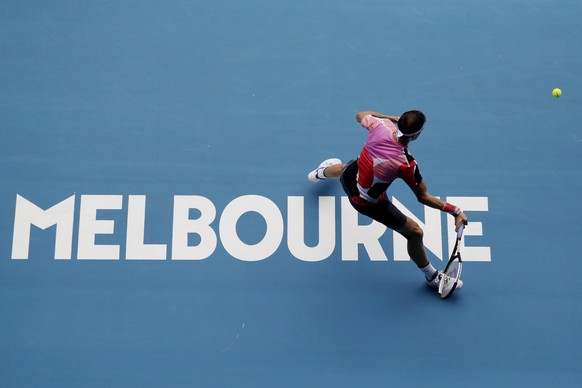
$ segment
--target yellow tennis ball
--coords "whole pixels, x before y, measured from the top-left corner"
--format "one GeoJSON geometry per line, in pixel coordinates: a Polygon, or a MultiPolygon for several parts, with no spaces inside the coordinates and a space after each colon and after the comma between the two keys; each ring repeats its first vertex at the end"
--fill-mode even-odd
{"type": "Polygon", "coordinates": [[[552,92],[552,96],[555,98],[560,98],[562,94],[562,92],[560,88],[554,88],[552,92]]]}

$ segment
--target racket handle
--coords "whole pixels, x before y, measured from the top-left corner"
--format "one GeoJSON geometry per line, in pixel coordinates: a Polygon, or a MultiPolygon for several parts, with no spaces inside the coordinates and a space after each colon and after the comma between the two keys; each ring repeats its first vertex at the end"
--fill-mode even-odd
{"type": "Polygon", "coordinates": [[[460,239],[462,238],[463,233],[465,226],[465,224],[461,224],[459,227],[458,231],[457,232],[457,238],[460,239]]]}

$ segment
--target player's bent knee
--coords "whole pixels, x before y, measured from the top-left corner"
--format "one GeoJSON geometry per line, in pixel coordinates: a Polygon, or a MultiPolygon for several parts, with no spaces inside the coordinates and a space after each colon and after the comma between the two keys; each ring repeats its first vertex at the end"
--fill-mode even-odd
{"type": "Polygon", "coordinates": [[[418,224],[415,223],[413,228],[412,229],[412,238],[422,240],[423,238],[424,233],[423,231],[418,224]]]}
{"type": "Polygon", "coordinates": [[[423,238],[424,233],[421,227],[415,222],[409,218],[406,223],[401,233],[402,234],[408,239],[417,240],[422,240],[423,238]]]}

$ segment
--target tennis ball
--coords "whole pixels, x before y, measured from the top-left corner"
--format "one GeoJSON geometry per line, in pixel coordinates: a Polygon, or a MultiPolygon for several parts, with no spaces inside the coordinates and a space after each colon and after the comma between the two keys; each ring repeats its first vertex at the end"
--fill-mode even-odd
{"type": "Polygon", "coordinates": [[[560,88],[554,88],[552,92],[552,96],[555,98],[560,98],[562,94],[562,92],[560,88]]]}

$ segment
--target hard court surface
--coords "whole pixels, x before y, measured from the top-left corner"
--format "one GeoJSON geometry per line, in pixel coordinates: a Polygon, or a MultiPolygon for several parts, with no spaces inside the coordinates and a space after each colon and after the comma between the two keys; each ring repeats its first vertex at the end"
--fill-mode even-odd
{"type": "MultiPolygon", "coordinates": [[[[185,1],[1,1],[0,7],[0,387],[384,387],[451,386],[574,387],[582,377],[582,287],[580,283],[582,158],[581,3],[573,0],[411,1],[249,0],[185,1]],[[445,302],[427,288],[414,264],[401,257],[401,244],[389,230],[369,244],[358,243],[356,231],[377,230],[364,218],[351,222],[338,181],[309,185],[305,175],[324,159],[337,156],[345,161],[356,157],[367,135],[354,119],[357,112],[368,109],[398,116],[408,109],[421,109],[428,119],[424,134],[410,146],[432,195],[465,203],[470,220],[465,243],[464,290],[445,302]],[[326,254],[318,244],[324,229],[331,232],[326,254]],[[179,246],[200,256],[179,261],[179,246]],[[564,91],[560,100],[550,96],[556,86],[564,91]]],[[[389,195],[424,224],[431,262],[441,269],[448,255],[450,215],[426,213],[401,181],[389,189],[389,195]]]]}

